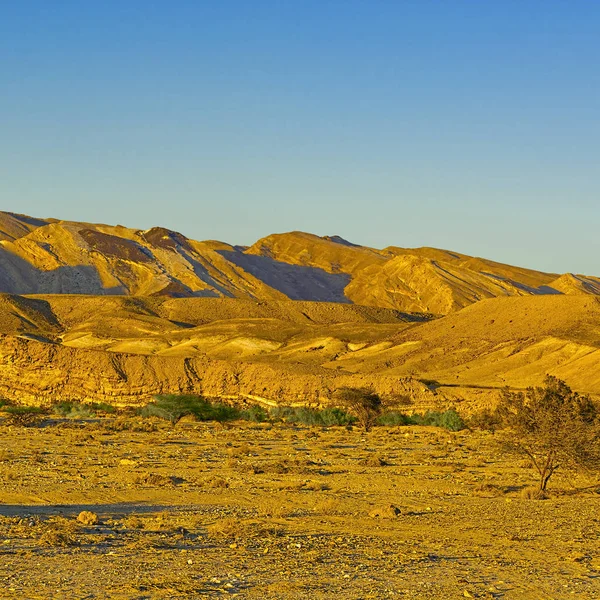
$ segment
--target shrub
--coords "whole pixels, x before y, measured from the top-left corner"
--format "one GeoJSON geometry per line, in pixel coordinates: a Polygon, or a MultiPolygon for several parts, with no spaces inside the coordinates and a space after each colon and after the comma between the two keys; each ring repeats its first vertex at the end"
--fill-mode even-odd
{"type": "Polygon", "coordinates": [[[334,395],[349,411],[355,415],[358,421],[365,431],[369,431],[376,421],[382,410],[382,402],[380,397],[371,390],[364,388],[343,387],[336,390],[334,395]]]}
{"type": "Polygon", "coordinates": [[[502,425],[506,428],[503,437],[507,449],[528,456],[539,475],[539,491],[542,496],[550,479],[557,469],[562,468],[581,471],[600,471],[600,413],[589,397],[580,395],[569,388],[566,383],[552,376],[547,376],[542,387],[530,388],[524,393],[505,390],[497,409],[497,415],[502,425]]]}
{"type": "Polygon", "coordinates": [[[495,431],[500,425],[500,420],[497,411],[493,411],[489,409],[484,409],[471,415],[467,421],[467,426],[472,429],[479,429],[491,431],[495,431]]]}
{"type": "Polygon", "coordinates": [[[328,408],[319,410],[303,407],[278,406],[271,409],[270,414],[272,418],[283,420],[290,423],[307,425],[308,426],[345,426],[353,423],[356,419],[340,408],[328,408]]]}
{"type": "Polygon", "coordinates": [[[411,417],[403,413],[396,411],[392,411],[381,414],[378,418],[376,422],[380,425],[385,426],[403,426],[412,424],[411,417]]]}
{"type": "Polygon", "coordinates": [[[13,405],[3,406],[3,411],[11,415],[38,415],[43,414],[46,412],[43,408],[34,406],[13,405]]]}
{"type": "Polygon", "coordinates": [[[239,418],[247,421],[260,423],[269,420],[269,414],[262,406],[256,405],[246,409],[239,412],[239,418]]]}
{"type": "Polygon", "coordinates": [[[428,411],[423,415],[415,414],[410,417],[412,424],[439,427],[445,428],[450,431],[458,431],[464,429],[465,426],[463,421],[459,414],[454,409],[450,409],[443,412],[435,411],[428,411]]]}
{"type": "Polygon", "coordinates": [[[192,415],[197,419],[201,421],[206,421],[213,420],[221,422],[239,418],[239,412],[236,408],[220,403],[212,403],[200,396],[182,395],[163,395],[161,396],[156,396],[154,402],[150,403],[141,409],[141,415],[146,417],[150,416],[154,416],[168,420],[172,423],[177,423],[183,416],[192,415]]]}
{"type": "Polygon", "coordinates": [[[64,401],[66,402],[61,402],[53,406],[53,412],[63,417],[72,418],[90,418],[95,416],[95,413],[90,405],[81,403],[74,401],[64,401]]]}

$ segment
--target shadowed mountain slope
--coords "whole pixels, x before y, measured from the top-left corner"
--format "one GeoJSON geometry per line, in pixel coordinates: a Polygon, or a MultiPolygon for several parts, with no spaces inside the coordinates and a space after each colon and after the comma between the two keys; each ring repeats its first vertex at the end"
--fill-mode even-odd
{"type": "Polygon", "coordinates": [[[338,236],[325,237],[299,232],[270,235],[245,248],[215,241],[199,242],[159,226],[145,231],[124,227],[34,218],[0,211],[0,292],[15,294],[65,294],[236,298],[263,301],[293,300],[350,303],[413,312],[425,312],[440,315],[447,314],[486,298],[509,296],[563,294],[600,294],[600,279],[578,275],[549,274],[433,248],[406,249],[392,246],[381,250],[356,245],[338,236]]]}

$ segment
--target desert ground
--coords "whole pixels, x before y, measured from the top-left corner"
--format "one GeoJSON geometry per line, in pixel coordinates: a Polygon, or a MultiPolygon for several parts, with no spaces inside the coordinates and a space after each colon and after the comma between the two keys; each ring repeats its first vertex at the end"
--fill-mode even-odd
{"type": "Polygon", "coordinates": [[[285,423],[215,423],[183,421],[175,424],[128,414],[95,419],[47,418],[28,424],[5,418],[0,425],[0,598],[33,599],[290,598],[467,598],[526,599],[600,598],[600,494],[588,481],[558,473],[550,486],[550,498],[541,501],[528,498],[527,488],[536,482],[528,462],[501,452],[493,433],[468,429],[457,432],[431,427],[376,427],[367,433],[359,428],[298,426],[285,423]]]}
{"type": "Polygon", "coordinates": [[[415,414],[456,409],[465,419],[496,406],[506,386],[515,392],[542,384],[548,374],[565,382],[575,391],[600,401],[600,278],[569,273],[547,273],[435,248],[363,247],[338,237],[292,232],[268,236],[247,247],[212,240],[200,242],[160,226],[146,229],[37,218],[0,211],[0,599],[311,598],[489,598],[522,600],[600,597],[600,482],[557,471],[545,500],[532,498],[537,476],[528,461],[502,450],[496,434],[473,428],[455,432],[423,426],[321,427],[279,421],[169,422],[137,411],[160,396],[196,395],[241,406],[328,408],[344,388],[366,389],[385,400],[386,407],[415,414]],[[118,412],[68,414],[52,410],[58,402],[105,405],[118,412]]]}

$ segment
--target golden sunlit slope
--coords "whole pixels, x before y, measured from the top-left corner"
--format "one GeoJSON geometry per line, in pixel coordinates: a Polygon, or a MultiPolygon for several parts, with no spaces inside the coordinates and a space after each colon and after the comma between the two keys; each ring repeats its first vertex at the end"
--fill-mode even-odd
{"type": "MultiPolygon", "coordinates": [[[[327,374],[368,377],[370,381],[433,380],[446,389],[478,387],[499,389],[506,385],[521,388],[540,383],[548,372],[565,380],[576,390],[600,395],[600,298],[582,295],[527,296],[487,299],[435,320],[390,310],[347,304],[280,301],[260,302],[236,299],[198,298],[75,296],[63,295],[24,297],[1,295],[0,300],[0,333],[45,341],[47,345],[79,351],[99,350],[115,357],[135,355],[153,356],[153,369],[163,369],[161,361],[223,361],[228,364],[253,364],[256,373],[279,371],[284,378],[310,374],[320,378],[327,374]]],[[[272,386],[279,385],[277,376],[269,375],[272,386]]],[[[134,388],[137,374],[126,376],[134,388]]]]}
{"type": "Polygon", "coordinates": [[[401,333],[383,346],[375,344],[362,351],[340,357],[335,366],[354,372],[377,372],[388,375],[411,376],[434,381],[444,385],[501,387],[506,385],[520,388],[541,383],[546,373],[565,379],[574,389],[600,395],[600,299],[588,296],[566,296],[552,295],[489,299],[472,305],[445,317],[416,326],[401,333]]]}
{"type": "MultiPolygon", "coordinates": [[[[359,331],[361,339],[376,340],[382,330],[388,335],[398,333],[400,325],[407,326],[426,318],[385,309],[344,304],[281,301],[259,302],[237,299],[60,295],[26,297],[2,295],[0,299],[0,333],[14,334],[18,333],[45,334],[63,345],[78,348],[90,348],[138,354],[204,355],[230,359],[273,352],[299,336],[310,345],[314,338],[335,335],[349,342],[359,331]]],[[[299,362],[306,362],[301,355],[299,362]]]]}
{"type": "Polygon", "coordinates": [[[592,283],[594,278],[576,277],[586,285],[567,286],[556,275],[522,268],[433,248],[409,249],[390,247],[380,250],[354,245],[338,237],[321,237],[300,232],[267,236],[243,251],[223,251],[224,256],[265,281],[296,300],[297,289],[286,289],[287,282],[279,281],[269,273],[280,265],[295,265],[297,269],[320,270],[333,293],[331,300],[410,311],[427,312],[440,315],[449,313],[486,298],[509,296],[583,293],[599,294],[600,286],[592,283]],[[552,287],[554,280],[560,284],[560,289],[552,287]]]}
{"type": "Polygon", "coordinates": [[[236,298],[263,301],[309,301],[346,303],[441,315],[450,313],[483,299],[507,296],[563,294],[600,294],[600,280],[593,277],[549,274],[432,248],[407,249],[395,247],[379,250],[353,244],[337,236],[325,237],[299,232],[269,235],[247,248],[216,241],[198,242],[159,226],[144,231],[120,226],[37,219],[10,213],[0,213],[0,292],[16,294],[64,294],[236,298]]]}
{"type": "Polygon", "coordinates": [[[431,400],[431,392],[422,384],[401,378],[348,373],[322,367],[320,363],[335,359],[337,355],[379,339],[392,337],[404,328],[413,326],[423,318],[383,309],[350,305],[301,302],[259,302],[236,299],[52,295],[23,297],[2,295],[0,301],[0,395],[12,399],[36,403],[68,398],[122,402],[146,402],[153,394],[190,392],[288,402],[303,402],[330,399],[334,390],[343,385],[369,385],[387,393],[412,393],[431,400]]]}

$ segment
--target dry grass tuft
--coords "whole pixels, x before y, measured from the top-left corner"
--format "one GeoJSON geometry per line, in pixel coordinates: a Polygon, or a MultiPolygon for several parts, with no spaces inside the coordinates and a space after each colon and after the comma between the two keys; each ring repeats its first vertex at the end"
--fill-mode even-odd
{"type": "Polygon", "coordinates": [[[533,486],[529,486],[524,488],[521,492],[521,497],[525,499],[542,500],[546,499],[549,497],[545,491],[541,490],[537,487],[533,486]]]}

